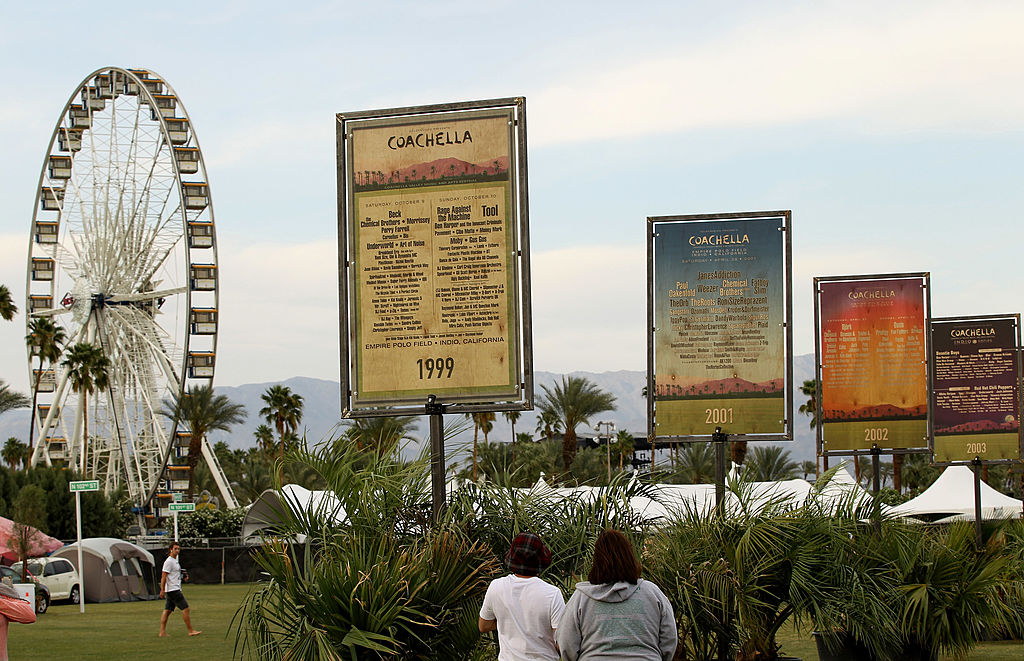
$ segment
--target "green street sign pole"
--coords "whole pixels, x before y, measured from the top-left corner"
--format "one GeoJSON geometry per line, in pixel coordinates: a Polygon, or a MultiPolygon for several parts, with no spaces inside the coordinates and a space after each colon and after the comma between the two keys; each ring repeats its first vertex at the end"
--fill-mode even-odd
{"type": "Polygon", "coordinates": [[[69,483],[70,491],[75,494],[76,507],[77,553],[79,576],[79,588],[80,592],[79,599],[80,613],[84,615],[85,609],[85,585],[84,587],[85,575],[83,561],[81,519],[81,495],[83,491],[99,491],[99,480],[85,480],[83,481],[73,481],[69,483]]]}

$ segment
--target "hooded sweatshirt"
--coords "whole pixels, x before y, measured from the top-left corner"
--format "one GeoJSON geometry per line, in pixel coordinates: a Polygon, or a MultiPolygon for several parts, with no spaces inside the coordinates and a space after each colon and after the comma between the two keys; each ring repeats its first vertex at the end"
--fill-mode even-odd
{"type": "Polygon", "coordinates": [[[557,640],[562,657],[565,661],[587,661],[601,659],[623,659],[651,661],[671,661],[678,641],[673,611],[669,601],[659,588],[652,583],[640,579],[636,584],[621,582],[606,584],[578,583],[575,591],[566,606],[557,630],[557,640]]]}

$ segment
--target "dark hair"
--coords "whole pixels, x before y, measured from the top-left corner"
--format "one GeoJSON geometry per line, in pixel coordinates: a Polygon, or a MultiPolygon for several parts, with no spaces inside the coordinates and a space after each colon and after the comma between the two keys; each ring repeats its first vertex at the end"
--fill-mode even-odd
{"type": "Polygon", "coordinates": [[[622,581],[635,584],[639,579],[641,572],[641,568],[632,545],[626,536],[617,530],[607,529],[599,535],[596,542],[593,563],[588,576],[588,581],[594,584],[609,584],[622,581]]]}
{"type": "Polygon", "coordinates": [[[180,547],[180,543],[177,541],[171,541],[168,547],[168,551],[172,550],[176,546],[180,547]]]}

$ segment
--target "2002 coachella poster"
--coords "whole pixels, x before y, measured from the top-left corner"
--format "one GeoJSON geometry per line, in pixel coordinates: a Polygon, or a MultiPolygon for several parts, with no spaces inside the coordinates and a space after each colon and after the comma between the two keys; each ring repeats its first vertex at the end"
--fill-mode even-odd
{"type": "Polygon", "coordinates": [[[784,435],[787,429],[785,392],[787,347],[786,318],[785,217],[710,220],[654,219],[654,364],[655,436],[709,436],[719,427],[728,435],[784,435]]]}
{"type": "Polygon", "coordinates": [[[926,319],[925,290],[927,280],[923,277],[880,277],[871,279],[816,279],[818,298],[821,396],[819,429],[823,453],[851,450],[888,449],[922,448],[927,446],[926,319]]]}
{"type": "Polygon", "coordinates": [[[515,207],[509,161],[513,154],[511,109],[490,109],[399,119],[382,119],[354,123],[348,143],[351,162],[349,187],[353,219],[349,234],[354,262],[352,273],[355,322],[352,327],[355,366],[353,402],[361,405],[423,401],[430,394],[450,399],[518,397],[517,277],[515,207]]]}

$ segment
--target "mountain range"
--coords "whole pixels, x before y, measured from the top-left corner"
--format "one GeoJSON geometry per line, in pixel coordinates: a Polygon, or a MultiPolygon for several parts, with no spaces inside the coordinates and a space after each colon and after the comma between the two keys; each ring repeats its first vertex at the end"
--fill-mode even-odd
{"type": "MultiPolygon", "coordinates": [[[[280,383],[304,397],[304,413],[300,433],[304,431],[307,441],[311,444],[338,434],[346,423],[340,419],[340,385],[338,381],[301,377],[293,377],[282,382],[253,383],[236,386],[216,386],[216,393],[225,395],[234,402],[244,405],[249,414],[246,421],[232,429],[231,433],[211,432],[212,441],[226,441],[231,448],[247,448],[255,445],[254,430],[266,421],[257,414],[264,405],[260,397],[268,387],[280,383]]],[[[572,376],[584,377],[616,397],[615,410],[601,414],[590,421],[592,425],[598,422],[614,422],[616,430],[625,429],[638,436],[647,434],[646,400],[641,396],[646,383],[646,372],[622,370],[607,372],[570,372],[572,376]]],[[[809,424],[809,418],[795,411],[804,400],[799,393],[794,401],[795,441],[785,444],[793,459],[800,461],[815,458],[815,435],[809,424]]],[[[26,441],[29,415],[27,409],[5,413],[0,419],[0,439],[15,437],[26,441]]],[[[448,431],[463,427],[448,443],[450,453],[472,442],[472,425],[462,416],[445,416],[445,426],[448,431]]],[[[794,356],[794,383],[798,385],[814,377],[814,354],[794,356]]],[[[488,438],[492,442],[509,442],[512,438],[512,427],[502,415],[498,414],[488,438]]],[[[542,386],[550,387],[561,379],[563,375],[549,372],[536,372],[535,377],[535,396],[538,400],[543,394],[542,386]]],[[[535,435],[537,415],[534,410],[522,413],[515,427],[516,433],[527,432],[535,435]]],[[[424,443],[428,435],[427,417],[423,416],[414,435],[424,443]]],[[[581,426],[576,429],[581,437],[596,436],[596,429],[581,426]]],[[[407,453],[416,451],[416,447],[409,447],[407,453]]]]}

